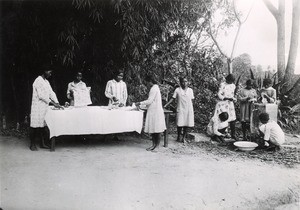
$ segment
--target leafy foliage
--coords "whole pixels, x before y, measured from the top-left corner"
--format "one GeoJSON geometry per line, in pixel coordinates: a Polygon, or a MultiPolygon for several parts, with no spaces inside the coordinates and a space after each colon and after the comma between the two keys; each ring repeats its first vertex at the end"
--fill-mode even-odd
{"type": "Polygon", "coordinates": [[[291,107],[289,106],[281,106],[279,112],[279,117],[278,121],[279,125],[289,131],[299,131],[300,129],[300,114],[300,104],[297,104],[291,107]]]}
{"type": "MultiPolygon", "coordinates": [[[[4,75],[14,79],[14,86],[8,80],[2,86],[6,94],[2,99],[6,104],[2,111],[13,113],[14,108],[9,105],[18,103],[27,108],[20,115],[20,119],[24,119],[24,115],[28,115],[30,111],[30,104],[31,84],[38,74],[43,64],[51,64],[55,71],[51,82],[60,102],[65,102],[67,83],[71,81],[75,72],[79,70],[83,71],[84,79],[88,86],[92,86],[92,99],[95,105],[104,105],[107,101],[104,95],[106,82],[111,79],[114,71],[120,69],[125,69],[124,79],[128,85],[129,103],[144,100],[148,92],[143,82],[144,76],[149,73],[156,75],[164,91],[163,96],[170,96],[178,83],[178,76],[186,76],[190,82],[196,96],[195,102],[195,116],[202,130],[206,126],[214,107],[219,81],[222,76],[221,67],[224,64],[208,40],[207,31],[209,16],[221,6],[226,1],[194,0],[181,0],[177,1],[161,0],[146,1],[142,0],[116,0],[112,1],[80,0],[54,2],[49,0],[35,2],[23,1],[3,2],[6,9],[1,15],[4,19],[1,23],[3,28],[3,51],[8,52],[2,55],[4,75]],[[16,95],[17,102],[12,101],[10,95],[16,95]],[[11,86],[16,87],[16,92],[12,91],[11,86]]],[[[225,21],[223,27],[231,23],[225,21]]]]}

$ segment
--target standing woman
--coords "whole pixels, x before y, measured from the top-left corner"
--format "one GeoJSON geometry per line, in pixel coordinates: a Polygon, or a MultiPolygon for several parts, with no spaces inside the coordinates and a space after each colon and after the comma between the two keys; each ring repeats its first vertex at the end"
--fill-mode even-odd
{"type": "Polygon", "coordinates": [[[74,91],[79,90],[87,90],[87,86],[86,85],[82,80],[82,72],[77,72],[76,76],[73,82],[70,82],[68,85],[67,93],[67,97],[70,101],[70,105],[73,106],[74,106],[74,91]]]}
{"type": "Polygon", "coordinates": [[[234,83],[235,79],[233,75],[229,74],[230,75],[227,75],[225,79],[226,81],[220,84],[220,87],[218,93],[218,98],[221,100],[217,102],[214,115],[218,117],[222,112],[227,112],[229,116],[228,118],[228,122],[230,126],[231,136],[231,138],[236,140],[235,129],[236,114],[235,111],[234,103],[236,100],[235,96],[234,98],[235,93],[235,89],[236,87],[234,83]]]}
{"type": "Polygon", "coordinates": [[[163,107],[167,107],[170,103],[172,103],[174,99],[177,99],[177,141],[182,142],[184,142],[187,134],[187,131],[188,127],[194,127],[194,116],[193,103],[192,101],[194,98],[193,90],[192,89],[188,87],[188,82],[186,78],[180,77],[179,79],[180,83],[180,87],[176,88],[171,100],[163,107]],[[180,138],[182,131],[183,129],[183,133],[182,138],[180,138]]]}
{"type": "Polygon", "coordinates": [[[163,109],[162,104],[162,102],[160,90],[156,80],[152,75],[147,75],[145,79],[148,88],[152,87],[151,88],[150,90],[148,99],[144,101],[136,103],[136,106],[145,105],[147,106],[147,112],[145,124],[145,132],[150,133],[152,137],[152,146],[146,150],[150,151],[153,150],[159,146],[160,142],[160,134],[166,130],[165,118],[163,109]]]}
{"type": "Polygon", "coordinates": [[[260,99],[263,104],[270,103],[276,103],[276,91],[272,86],[272,80],[268,78],[267,78],[263,80],[263,87],[265,87],[261,90],[260,95],[261,98],[260,99]]]}
{"type": "Polygon", "coordinates": [[[33,84],[33,89],[31,109],[30,120],[30,150],[35,151],[37,150],[35,140],[37,137],[40,141],[40,148],[50,149],[45,143],[45,135],[46,131],[45,116],[47,111],[49,107],[49,103],[53,104],[57,108],[63,108],[59,104],[56,95],[53,91],[47,79],[51,77],[52,70],[45,66],[41,75],[36,78],[33,84]]]}
{"type": "Polygon", "coordinates": [[[243,136],[243,140],[246,141],[246,132],[250,127],[250,118],[253,107],[252,103],[256,101],[257,99],[257,95],[256,91],[253,87],[253,80],[250,79],[246,81],[246,87],[242,89],[238,96],[238,98],[240,102],[240,119],[242,127],[243,136]]]}

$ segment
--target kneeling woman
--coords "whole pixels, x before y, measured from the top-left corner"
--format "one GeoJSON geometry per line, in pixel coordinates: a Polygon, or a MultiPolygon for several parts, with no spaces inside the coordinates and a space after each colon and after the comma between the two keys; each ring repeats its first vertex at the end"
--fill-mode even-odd
{"type": "Polygon", "coordinates": [[[163,110],[162,103],[161,95],[159,87],[157,84],[157,82],[152,75],[147,75],[145,79],[147,87],[149,88],[151,87],[148,98],[147,100],[141,102],[137,102],[135,106],[146,105],[147,107],[147,113],[146,118],[145,127],[144,131],[151,134],[152,138],[152,146],[146,150],[153,150],[159,146],[160,142],[160,135],[166,128],[164,112],[163,110]]]}
{"type": "Polygon", "coordinates": [[[224,143],[224,138],[226,135],[226,131],[228,127],[228,123],[227,121],[229,116],[227,112],[222,112],[217,116],[213,116],[210,121],[207,127],[207,133],[210,137],[211,135],[211,140],[216,141],[220,143],[224,143]]]}

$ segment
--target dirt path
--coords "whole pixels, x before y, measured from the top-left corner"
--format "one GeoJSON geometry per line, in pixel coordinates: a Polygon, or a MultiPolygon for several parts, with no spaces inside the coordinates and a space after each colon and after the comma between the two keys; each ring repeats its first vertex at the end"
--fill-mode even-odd
{"type": "MultiPolygon", "coordinates": [[[[151,144],[149,140],[126,136],[120,141],[107,141],[99,140],[95,137],[85,144],[80,141],[70,142],[66,141],[57,145],[56,153],[43,150],[32,152],[27,148],[28,140],[0,136],[1,184],[1,201],[0,206],[4,209],[26,209],[30,210],[57,209],[145,209],[271,209],[282,204],[299,201],[300,189],[300,167],[288,168],[282,165],[266,163],[253,159],[243,159],[219,158],[198,148],[177,144],[171,135],[169,148],[160,148],[158,152],[148,152],[144,149],[151,144]]],[[[299,203],[294,205],[295,209],[300,209],[299,203]]]]}

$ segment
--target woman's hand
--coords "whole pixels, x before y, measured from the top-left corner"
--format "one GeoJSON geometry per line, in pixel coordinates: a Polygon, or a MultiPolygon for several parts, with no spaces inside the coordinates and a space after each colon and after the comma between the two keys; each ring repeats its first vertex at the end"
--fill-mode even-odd
{"type": "Polygon", "coordinates": [[[137,107],[139,107],[141,103],[140,102],[136,102],[135,105],[137,107]]]}
{"type": "Polygon", "coordinates": [[[266,93],[262,93],[261,96],[264,98],[269,99],[270,98],[266,93]]]}
{"type": "Polygon", "coordinates": [[[54,107],[59,109],[63,109],[65,108],[58,103],[53,103],[54,107]]]}

